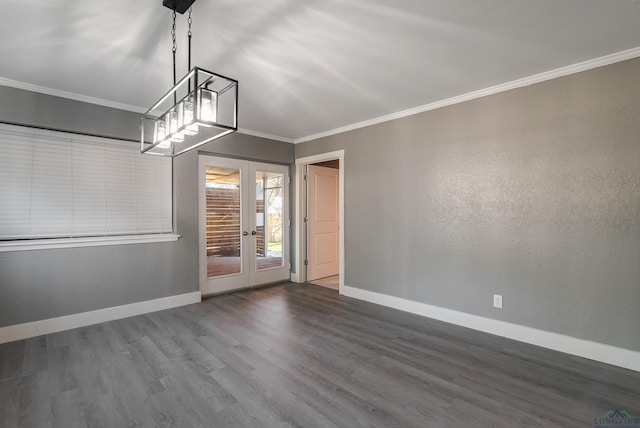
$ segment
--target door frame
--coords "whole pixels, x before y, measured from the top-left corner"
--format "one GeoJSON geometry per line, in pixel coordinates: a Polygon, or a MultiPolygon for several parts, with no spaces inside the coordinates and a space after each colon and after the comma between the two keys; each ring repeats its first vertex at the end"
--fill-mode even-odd
{"type": "Polygon", "coordinates": [[[202,295],[206,296],[260,286],[289,279],[291,270],[290,257],[290,213],[290,170],[286,165],[248,160],[241,158],[224,157],[202,153],[198,154],[198,252],[199,288],[202,295]],[[208,279],[207,268],[206,233],[206,211],[205,170],[210,161],[220,167],[238,168],[241,176],[241,205],[245,211],[241,211],[241,232],[255,229],[255,187],[254,178],[257,171],[284,173],[283,192],[284,198],[283,205],[284,212],[282,237],[283,247],[283,267],[257,270],[256,255],[256,240],[249,235],[241,236],[241,273],[222,276],[218,279],[225,281],[225,285],[218,290],[212,292],[207,290],[208,279]],[[286,278],[281,276],[286,269],[286,278]],[[249,220],[245,223],[245,214],[249,220]]]}
{"type": "MultiPolygon", "coordinates": [[[[256,199],[256,193],[255,176],[258,171],[263,172],[267,172],[282,173],[284,178],[283,185],[283,208],[282,231],[283,255],[282,253],[283,266],[258,270],[256,265],[251,269],[250,276],[250,287],[257,287],[272,283],[290,279],[291,270],[290,255],[291,253],[290,236],[290,168],[286,165],[276,164],[265,162],[249,161],[249,197],[250,201],[249,206],[251,219],[250,224],[255,231],[256,226],[255,223],[256,214],[255,210],[251,210],[256,199]],[[282,274],[286,269],[286,278],[282,278],[282,274]]],[[[251,253],[251,261],[250,266],[256,262],[256,241],[253,239],[253,247],[250,249],[251,253]]],[[[265,205],[264,210],[268,209],[265,205]]]]}
{"type": "Polygon", "coordinates": [[[295,273],[291,273],[291,281],[298,283],[305,283],[307,279],[307,272],[304,263],[307,252],[307,239],[304,218],[306,214],[307,190],[304,178],[305,170],[306,165],[338,159],[339,161],[339,187],[338,191],[339,219],[339,293],[344,295],[345,279],[345,245],[344,186],[344,150],[339,150],[295,159],[295,231],[294,235],[295,257],[295,273]]]}

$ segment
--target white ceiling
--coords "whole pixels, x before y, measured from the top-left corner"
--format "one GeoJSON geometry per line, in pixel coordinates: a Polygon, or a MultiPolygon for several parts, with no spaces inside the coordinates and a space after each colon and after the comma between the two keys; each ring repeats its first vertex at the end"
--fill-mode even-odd
{"type": "MultiPolygon", "coordinates": [[[[193,64],[234,78],[240,81],[239,122],[240,128],[293,140],[456,96],[557,68],[640,46],[640,0],[232,0],[196,0],[193,11],[193,64]]],[[[172,86],[170,39],[171,13],[159,0],[3,0],[0,18],[0,77],[136,107],[143,112],[172,86]]],[[[179,77],[186,73],[186,14],[178,21],[179,77]]]]}

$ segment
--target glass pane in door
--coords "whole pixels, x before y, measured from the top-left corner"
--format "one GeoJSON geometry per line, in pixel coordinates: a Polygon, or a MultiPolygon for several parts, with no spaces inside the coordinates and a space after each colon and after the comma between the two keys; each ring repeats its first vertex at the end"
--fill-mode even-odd
{"type": "Polygon", "coordinates": [[[283,266],[284,210],[284,175],[279,173],[257,171],[256,176],[256,249],[256,270],[262,270],[272,268],[279,268],[283,266]]]}
{"type": "Polygon", "coordinates": [[[241,246],[241,202],[240,169],[206,166],[206,235],[207,273],[209,278],[242,273],[241,246]]]}

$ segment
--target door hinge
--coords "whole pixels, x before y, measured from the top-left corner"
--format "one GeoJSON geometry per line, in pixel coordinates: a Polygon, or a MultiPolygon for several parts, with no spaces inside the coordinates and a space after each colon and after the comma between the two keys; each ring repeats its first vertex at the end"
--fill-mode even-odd
{"type": "Polygon", "coordinates": [[[308,260],[305,260],[304,263],[305,266],[308,266],[309,262],[308,260]]]}
{"type": "Polygon", "coordinates": [[[308,179],[308,175],[306,174],[304,174],[304,180],[306,181],[308,179]]]}
{"type": "Polygon", "coordinates": [[[304,223],[308,223],[308,218],[306,217],[304,217],[304,221],[303,219],[304,223]]]}
{"type": "Polygon", "coordinates": [[[291,184],[290,183],[291,181],[291,177],[289,176],[287,176],[287,183],[291,184]]]}
{"type": "Polygon", "coordinates": [[[291,227],[291,220],[288,220],[288,227],[291,227]]]}

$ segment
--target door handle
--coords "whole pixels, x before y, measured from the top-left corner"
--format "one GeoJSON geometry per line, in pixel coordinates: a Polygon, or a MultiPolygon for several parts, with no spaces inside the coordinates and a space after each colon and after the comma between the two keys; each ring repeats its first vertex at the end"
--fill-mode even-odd
{"type": "Polygon", "coordinates": [[[243,231],[242,234],[243,236],[247,236],[248,234],[248,232],[247,231],[243,231]]]}
{"type": "Polygon", "coordinates": [[[256,234],[257,236],[257,232],[256,231],[252,231],[251,234],[255,236],[256,234]]]}

